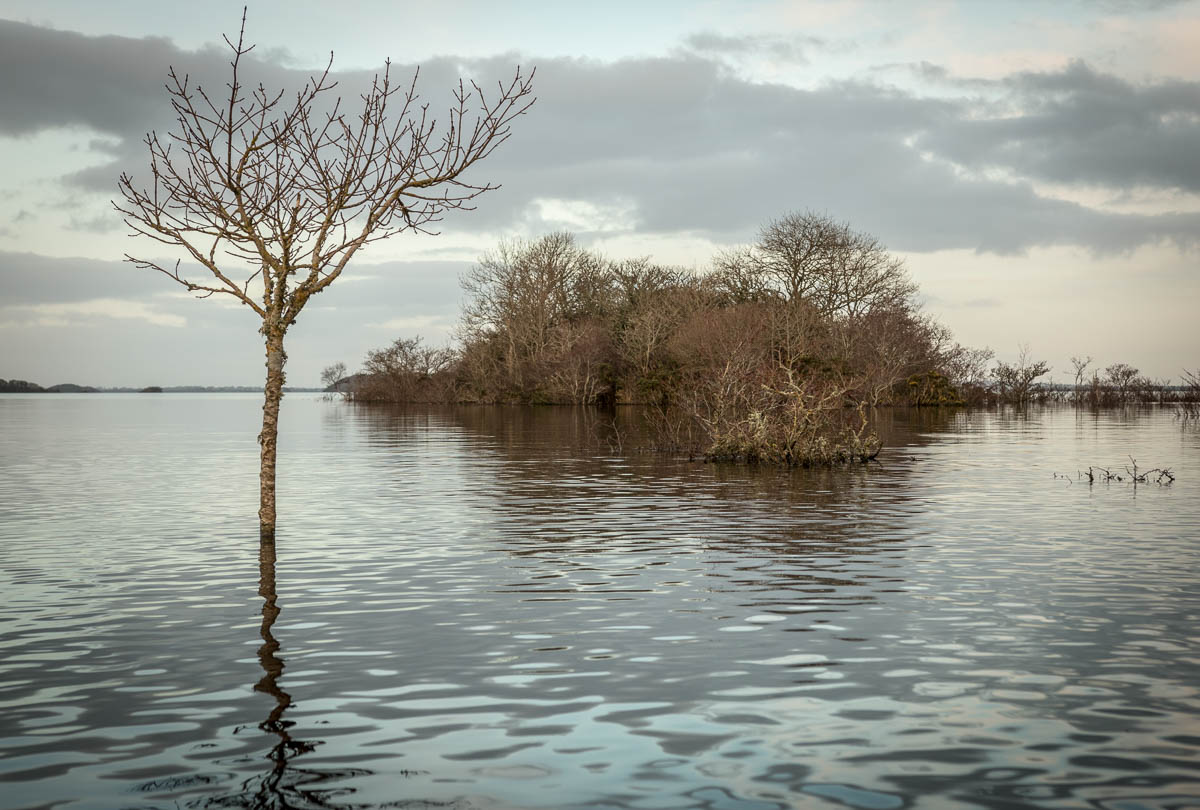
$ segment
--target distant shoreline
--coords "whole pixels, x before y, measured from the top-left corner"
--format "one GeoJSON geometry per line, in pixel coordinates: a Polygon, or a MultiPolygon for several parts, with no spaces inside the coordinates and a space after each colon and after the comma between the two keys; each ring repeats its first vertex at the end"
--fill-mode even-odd
{"type": "MultiPolygon", "coordinates": [[[[262,386],[185,386],[109,387],[86,386],[69,383],[58,384],[46,387],[23,380],[8,380],[0,379],[0,393],[76,393],[80,394],[97,393],[262,393],[262,386]]],[[[321,393],[325,389],[313,387],[284,387],[284,392],[293,393],[321,393]]]]}

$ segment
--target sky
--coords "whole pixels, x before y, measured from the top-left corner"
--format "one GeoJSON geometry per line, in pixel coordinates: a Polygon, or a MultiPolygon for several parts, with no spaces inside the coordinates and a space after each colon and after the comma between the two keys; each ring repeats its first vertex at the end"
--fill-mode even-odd
{"type": "MultiPolygon", "coordinates": [[[[249,75],[273,88],[295,89],[329,60],[348,101],[387,58],[402,77],[420,68],[418,90],[433,110],[445,109],[460,76],[490,83],[534,67],[536,103],[497,152],[472,168],[471,179],[502,186],[438,224],[438,235],[401,234],[361,252],[338,281],[306,307],[288,337],[288,384],[317,386],[322,368],[339,361],[356,370],[369,350],[418,333],[434,344],[452,339],[461,304],[459,277],[499,243],[569,229],[581,243],[615,259],[644,256],[703,272],[718,251],[753,241],[762,226],[791,212],[815,211],[877,237],[906,263],[927,309],[965,344],[1013,361],[1023,347],[1052,366],[1051,380],[1070,380],[1072,356],[1091,356],[1098,367],[1127,362],[1153,378],[1176,380],[1200,358],[1200,0],[979,1],[894,3],[870,0],[734,0],[588,3],[370,0],[250,2],[245,36],[256,45],[249,75]]],[[[138,0],[0,0],[0,378],[103,386],[260,385],[265,372],[257,316],[220,296],[199,301],[165,276],[123,262],[126,253],[172,263],[182,254],[130,235],[112,206],[120,173],[147,174],[146,132],[170,132],[173,120],[164,84],[170,66],[216,88],[227,79],[229,53],[221,34],[237,35],[242,2],[186,3],[138,0]]]]}

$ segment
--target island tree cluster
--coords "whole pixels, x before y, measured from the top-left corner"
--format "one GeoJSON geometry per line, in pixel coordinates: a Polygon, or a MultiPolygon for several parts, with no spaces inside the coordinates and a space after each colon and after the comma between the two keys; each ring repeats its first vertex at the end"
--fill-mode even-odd
{"type": "Polygon", "coordinates": [[[644,404],[652,407],[664,445],[698,450],[714,458],[754,460],[793,465],[869,459],[879,447],[867,425],[866,408],[898,401],[957,402],[957,387],[974,376],[983,357],[954,344],[947,330],[920,310],[916,288],[901,262],[877,240],[827,216],[808,212],[791,214],[765,226],[754,244],[716,256],[709,271],[700,273],[643,259],[613,260],[583,248],[569,233],[554,233],[532,241],[507,242],[481,259],[462,280],[466,298],[457,348],[430,348],[413,337],[371,354],[351,396],[358,400],[435,401],[523,404],[644,404]]]}
{"type": "Polygon", "coordinates": [[[880,447],[869,427],[868,410],[881,405],[935,406],[1062,401],[1088,406],[1200,399],[1195,388],[1151,380],[1126,363],[1093,370],[1091,358],[1074,358],[1075,384],[1054,386],[1045,380],[1052,368],[1023,345],[1015,362],[994,361],[992,351],[959,346],[945,327],[921,310],[917,289],[902,263],[877,240],[821,213],[791,213],[762,227],[757,242],[718,254],[703,273],[655,263],[649,259],[612,260],[582,247],[570,233],[553,233],[531,241],[507,241],[480,259],[462,279],[465,301],[455,347],[434,347],[413,336],[368,354],[362,372],[349,378],[340,364],[327,370],[328,381],[356,401],[514,404],[645,405],[662,447],[700,453],[712,458],[801,465],[870,459],[880,447]]]}

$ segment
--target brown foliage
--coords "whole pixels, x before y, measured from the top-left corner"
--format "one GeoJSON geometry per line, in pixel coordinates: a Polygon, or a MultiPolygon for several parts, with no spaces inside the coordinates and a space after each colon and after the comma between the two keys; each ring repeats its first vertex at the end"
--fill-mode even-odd
{"type": "MultiPolygon", "coordinates": [[[[590,362],[583,333],[575,325],[603,314],[612,298],[608,288],[610,281],[599,258],[577,246],[571,234],[556,233],[531,242],[507,242],[485,257],[461,280],[468,299],[464,309],[460,336],[465,344],[484,344],[491,350],[464,369],[468,384],[484,398],[523,401],[545,401],[553,396],[556,385],[546,383],[558,370],[569,377],[581,370],[567,372],[561,368],[590,362]],[[504,384],[496,385],[495,374],[500,374],[504,384]],[[565,356],[574,354],[573,362],[565,356]]],[[[557,388],[572,391],[572,398],[589,385],[560,376],[557,388]]]]}
{"type": "Polygon", "coordinates": [[[755,245],[723,254],[718,263],[721,281],[724,287],[745,300],[757,300],[772,294],[789,301],[803,300],[827,317],[844,317],[853,320],[877,310],[906,306],[916,291],[900,259],[890,255],[877,238],[852,230],[848,224],[838,222],[826,215],[806,212],[788,214],[763,228],[755,245]]]}
{"type": "Polygon", "coordinates": [[[682,418],[698,426],[703,445],[698,449],[710,458],[789,465],[824,464],[873,457],[878,450],[877,440],[866,429],[866,414],[852,396],[860,375],[836,355],[836,338],[827,321],[804,303],[743,303],[696,315],[680,328],[671,342],[671,350],[682,367],[681,378],[668,406],[682,418]]]}
{"type": "Polygon", "coordinates": [[[702,274],[656,265],[645,259],[614,262],[584,250],[567,234],[553,234],[531,242],[509,242],[482,259],[462,281],[467,297],[460,335],[456,396],[469,401],[583,404],[643,403],[651,406],[650,420],[658,428],[658,446],[724,459],[795,465],[871,459],[879,449],[878,439],[867,429],[867,407],[899,401],[941,405],[959,401],[954,387],[960,379],[976,381],[986,356],[955,345],[946,329],[918,310],[913,286],[899,261],[888,255],[876,240],[823,217],[808,214],[788,216],[765,228],[758,244],[720,257],[711,273],[702,274]],[[905,384],[918,377],[926,382],[918,393],[905,384]]]}
{"type": "Polygon", "coordinates": [[[423,345],[422,337],[396,339],[392,345],[383,349],[369,352],[364,365],[364,374],[358,377],[350,391],[350,399],[357,401],[429,402],[445,402],[454,399],[455,377],[457,354],[450,348],[423,345]]]}

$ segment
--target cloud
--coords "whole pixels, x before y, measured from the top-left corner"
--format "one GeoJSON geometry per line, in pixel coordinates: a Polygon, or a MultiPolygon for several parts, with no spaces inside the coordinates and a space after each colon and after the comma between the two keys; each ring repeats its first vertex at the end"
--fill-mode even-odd
{"type": "Polygon", "coordinates": [[[75,302],[101,298],[142,297],[167,288],[167,283],[160,284],[151,271],[140,270],[125,262],[81,258],[71,259],[50,258],[30,253],[0,252],[0,288],[4,293],[4,303],[10,305],[33,305],[52,302],[75,302]]]}
{"type": "Polygon", "coordinates": [[[543,226],[555,230],[565,230],[581,234],[599,233],[631,230],[635,225],[633,217],[635,206],[631,200],[617,200],[608,204],[580,199],[535,198],[532,202],[534,210],[530,213],[543,226]]]}
{"type": "MultiPolygon", "coordinates": [[[[1077,62],[1060,71],[1015,74],[994,82],[945,79],[934,65],[921,70],[958,88],[955,93],[927,96],[864,79],[806,88],[751,81],[728,70],[721,57],[760,47],[810,48],[816,41],[708,34],[691,36],[687,48],[661,57],[602,62],[569,58],[537,59],[537,105],[513,126],[513,138],[470,172],[469,181],[504,185],[478,200],[478,211],[450,215],[442,226],[451,234],[510,233],[576,227],[612,236],[690,233],[718,242],[745,240],[763,223],[790,210],[818,208],[879,236],[894,249],[922,251],[959,248],[1008,254],[1048,245],[1079,245],[1096,252],[1119,252],[1165,240],[1188,246],[1200,242],[1200,216],[1187,213],[1133,213],[1102,209],[1053,195],[1038,183],[1104,185],[1118,192],[1135,187],[1200,192],[1200,163],[1193,158],[1200,135],[1200,84],[1177,80],[1132,84],[1077,62]]],[[[0,122],[0,133],[29,135],[52,127],[81,126],[97,131],[112,162],[72,174],[69,181],[111,195],[118,171],[145,172],[143,133],[171,125],[163,81],[169,63],[209,88],[223,86],[228,55],[216,49],[182,51],[166,40],[87,36],[0,21],[0,105],[10,112],[0,122]]],[[[508,55],[483,59],[435,58],[421,66],[419,87],[435,112],[443,109],[463,70],[489,88],[512,74],[517,59],[508,55]]],[[[246,78],[274,87],[295,87],[309,75],[270,61],[250,61],[246,78]]],[[[343,97],[352,100],[371,74],[357,71],[336,74],[343,97]]],[[[394,65],[394,76],[410,76],[415,65],[394,65]]]]}
{"type": "Polygon", "coordinates": [[[82,217],[74,216],[69,219],[66,226],[68,230],[92,233],[110,233],[122,229],[122,221],[119,215],[109,212],[93,217],[82,217]]]}
{"type": "Polygon", "coordinates": [[[919,135],[917,145],[962,166],[977,170],[1000,169],[1020,177],[1062,183],[1101,185],[1117,189],[1144,186],[1200,193],[1200,160],[1196,159],[1200,133],[1200,81],[1165,80],[1137,85],[1100,72],[1077,60],[1061,71],[1021,73],[1001,80],[970,82],[973,88],[1002,94],[1003,105],[990,114],[981,104],[978,114],[959,116],[919,135]]]}
{"type": "MultiPolygon", "coordinates": [[[[1192,245],[1200,236],[1200,217],[1189,215],[1125,215],[1038,193],[1032,178],[1013,172],[997,180],[980,171],[962,171],[968,137],[952,138],[953,133],[976,126],[981,106],[977,98],[928,98],[868,82],[848,81],[811,89],[745,82],[704,59],[686,56],[602,65],[566,60],[539,66],[541,105],[526,128],[519,121],[515,137],[489,168],[500,171],[506,210],[528,205],[535,196],[598,200],[626,198],[635,231],[657,233],[695,229],[722,239],[744,238],[762,223],[789,210],[818,207],[880,236],[893,248],[926,251],[951,247],[1016,254],[1037,246],[1074,243],[1099,252],[1122,251],[1164,239],[1192,245]]],[[[494,214],[483,201],[480,212],[486,227],[494,214]]]]}
{"type": "Polygon", "coordinates": [[[183,56],[164,39],[129,40],[117,37],[91,37],[0,19],[0,101],[6,114],[0,119],[0,132],[9,135],[28,135],[47,128],[83,123],[103,132],[125,133],[138,122],[153,120],[153,106],[162,82],[162,65],[183,56]]]}
{"type": "Polygon", "coordinates": [[[456,319],[433,315],[422,315],[409,317],[393,318],[383,322],[366,324],[367,327],[387,330],[391,332],[423,332],[427,334],[432,331],[442,334],[447,333],[453,329],[456,323],[456,319]]]}
{"type": "MultiPolygon", "coordinates": [[[[93,384],[147,384],[139,374],[157,384],[255,384],[261,382],[263,347],[257,331],[260,322],[245,307],[227,306],[221,297],[198,301],[159,274],[123,262],[39,257],[31,254],[0,252],[0,326],[3,330],[0,377],[16,377],[40,382],[81,381],[93,384]]],[[[415,262],[353,263],[338,282],[312,301],[289,332],[289,380],[296,385],[317,384],[321,368],[339,359],[356,368],[368,350],[376,349],[398,336],[422,335],[436,344],[444,341],[457,321],[462,294],[458,279],[470,266],[469,262],[423,261],[415,262]]]]}
{"type": "Polygon", "coordinates": [[[184,317],[164,312],[144,302],[107,298],[100,298],[91,300],[65,303],[49,303],[21,306],[7,306],[0,310],[0,328],[19,328],[32,326],[47,327],[72,327],[98,319],[139,320],[153,325],[180,328],[188,324],[184,317]]]}
{"type": "Polygon", "coordinates": [[[819,37],[760,35],[750,35],[730,36],[709,31],[694,34],[686,38],[684,43],[687,48],[700,54],[710,54],[742,58],[767,56],[775,60],[804,65],[811,61],[808,55],[810,51],[825,46],[827,41],[819,37]]]}
{"type": "Polygon", "coordinates": [[[1183,5],[1192,2],[1192,0],[1086,0],[1083,5],[1094,3],[1104,10],[1119,13],[1153,12],[1179,5],[1183,5]]]}
{"type": "MultiPolygon", "coordinates": [[[[0,135],[27,136],[52,128],[80,127],[105,135],[90,142],[92,150],[111,156],[111,162],[72,173],[68,179],[82,187],[112,193],[120,171],[135,169],[147,162],[143,138],[149,130],[165,131],[175,123],[164,85],[172,66],[180,76],[188,76],[190,88],[212,90],[219,99],[228,78],[228,51],[211,47],[193,51],[182,50],[164,38],[94,37],[7,20],[0,20],[0,107],[5,111],[0,120],[0,135]]],[[[253,82],[261,80],[269,87],[299,87],[312,72],[287,69],[278,64],[281,52],[267,52],[268,59],[244,58],[245,75],[253,82]]],[[[366,73],[347,77],[351,90],[368,77],[366,73]]]]}

